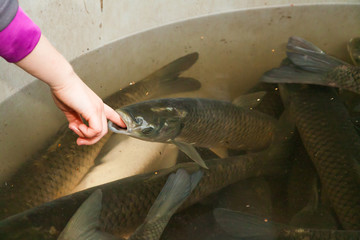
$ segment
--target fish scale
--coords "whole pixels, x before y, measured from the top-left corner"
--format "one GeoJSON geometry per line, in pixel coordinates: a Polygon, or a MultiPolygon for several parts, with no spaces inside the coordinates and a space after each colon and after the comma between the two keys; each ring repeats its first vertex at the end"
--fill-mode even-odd
{"type": "Polygon", "coordinates": [[[291,114],[294,118],[304,145],[316,168],[323,186],[338,217],[343,228],[351,230],[360,229],[360,179],[358,169],[360,158],[360,140],[352,123],[349,114],[332,89],[324,87],[308,86],[296,90],[292,89],[288,89],[287,93],[289,97],[290,103],[289,107],[291,114]]]}
{"type": "MultiPolygon", "coordinates": [[[[140,225],[166,181],[169,172],[174,172],[176,169],[183,168],[190,172],[198,171],[201,167],[191,162],[178,165],[172,168],[159,173],[149,180],[137,183],[136,187],[130,185],[124,186],[120,189],[113,186],[111,188],[103,189],[103,207],[100,219],[102,230],[119,236],[123,236],[131,233],[135,230],[136,226],[140,225]]],[[[287,159],[288,152],[276,159],[266,159],[262,153],[257,153],[224,159],[211,160],[205,161],[210,170],[204,170],[204,175],[199,183],[189,197],[179,209],[180,211],[194,204],[206,196],[242,179],[263,175],[270,175],[278,173],[286,169],[286,164],[279,168],[270,168],[272,161],[275,165],[287,159]]]]}
{"type": "Polygon", "coordinates": [[[229,103],[221,101],[206,99],[177,99],[178,104],[177,107],[186,111],[186,116],[182,119],[183,127],[180,134],[174,139],[190,143],[195,143],[196,146],[205,147],[221,146],[233,149],[260,150],[268,146],[272,140],[275,127],[275,119],[262,113],[252,110],[240,108],[229,103]]]}
{"type": "Polygon", "coordinates": [[[327,73],[325,79],[329,82],[329,86],[331,83],[335,83],[339,86],[341,86],[341,88],[346,89],[353,91],[357,93],[360,93],[360,67],[358,66],[346,65],[341,65],[336,67],[327,73]]]}
{"type": "MultiPolygon", "coordinates": [[[[21,236],[28,236],[27,232],[33,233],[43,237],[38,239],[56,239],[57,235],[65,226],[70,218],[79,207],[89,196],[96,189],[101,189],[103,194],[102,205],[102,209],[100,217],[100,226],[101,230],[121,237],[126,236],[133,232],[144,220],[148,212],[164,185],[169,175],[181,168],[190,173],[200,170],[200,166],[192,162],[179,164],[169,169],[158,170],[156,174],[151,173],[130,177],[82,191],[50,202],[13,217],[0,222],[0,239],[22,239],[21,236]],[[50,229],[53,229],[53,235],[48,237],[50,229]]],[[[207,196],[235,182],[252,177],[267,175],[282,174],[288,169],[289,143],[286,143],[284,147],[277,146],[278,152],[274,158],[269,158],[267,154],[263,152],[222,159],[207,160],[206,163],[209,169],[202,169],[204,174],[200,182],[178,211],[180,211],[192,205],[207,196]]]]}

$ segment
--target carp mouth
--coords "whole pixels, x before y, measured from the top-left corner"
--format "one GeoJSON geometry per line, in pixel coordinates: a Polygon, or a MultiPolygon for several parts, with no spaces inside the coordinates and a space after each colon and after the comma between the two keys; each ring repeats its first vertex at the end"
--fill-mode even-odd
{"type": "Polygon", "coordinates": [[[125,124],[127,128],[123,128],[119,126],[111,121],[108,122],[108,126],[109,130],[115,133],[128,135],[132,132],[133,126],[133,121],[129,115],[123,111],[119,109],[117,109],[116,112],[118,113],[125,124]]]}

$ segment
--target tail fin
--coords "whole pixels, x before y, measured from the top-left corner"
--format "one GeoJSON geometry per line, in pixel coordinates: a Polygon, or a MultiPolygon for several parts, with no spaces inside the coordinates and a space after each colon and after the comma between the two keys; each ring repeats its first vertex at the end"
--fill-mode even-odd
{"type": "Polygon", "coordinates": [[[203,174],[204,173],[200,170],[190,175],[183,169],[179,169],[174,175],[174,173],[169,176],[167,181],[162,190],[155,201],[148,214],[143,224],[139,226],[130,239],[159,239],[163,231],[171,217],[187,198],[196,186],[200,180],[203,174]]]}
{"type": "Polygon", "coordinates": [[[360,38],[358,37],[356,38],[350,39],[350,40],[347,45],[347,48],[351,58],[355,66],[360,66],[360,38]]]}
{"type": "Polygon", "coordinates": [[[309,71],[317,73],[324,73],[329,71],[338,66],[343,65],[347,65],[349,64],[336,58],[328,55],[320,49],[313,44],[299,37],[293,37],[289,38],[287,46],[288,52],[287,50],[287,55],[294,64],[303,69],[309,71]]]}
{"type": "Polygon", "coordinates": [[[164,82],[158,92],[153,92],[153,93],[151,97],[154,98],[160,97],[160,96],[168,94],[172,94],[184,92],[193,91],[197,90],[201,88],[201,83],[197,80],[193,78],[182,77],[178,77],[172,81],[168,81],[164,82]]]}
{"type": "Polygon", "coordinates": [[[154,96],[151,97],[154,98],[165,94],[176,93],[198,90],[201,86],[201,83],[197,80],[192,78],[188,78],[178,77],[181,73],[190,68],[198,60],[199,56],[198,52],[193,52],[177,59],[163,67],[147,77],[145,81],[152,81],[155,79],[161,79],[161,87],[159,91],[153,92],[154,96]]]}
{"type": "Polygon", "coordinates": [[[276,239],[276,226],[268,220],[258,216],[253,215],[221,208],[216,208],[213,213],[216,221],[225,232],[234,237],[241,239],[276,239]]]}
{"type": "Polygon", "coordinates": [[[275,68],[269,71],[265,72],[265,74],[261,77],[261,81],[263,82],[272,83],[288,83],[309,84],[313,84],[327,86],[333,86],[333,84],[328,82],[325,73],[318,73],[308,72],[301,69],[289,66],[283,66],[279,68],[275,68]]]}
{"type": "Polygon", "coordinates": [[[107,104],[113,108],[118,108],[125,105],[157,97],[161,95],[189,91],[193,91],[198,89],[202,86],[198,80],[191,78],[183,78],[179,76],[182,72],[188,69],[197,61],[199,54],[195,52],[179,58],[166,65],[134,84],[128,86],[120,91],[116,92],[104,100],[107,104]]]}
{"type": "Polygon", "coordinates": [[[99,219],[102,206],[102,193],[100,189],[98,189],[90,195],[88,199],[84,201],[84,202],[79,208],[70,220],[58,238],[58,240],[76,239],[79,240],[99,240],[97,239],[106,240],[113,240],[118,239],[113,236],[109,234],[101,232],[98,229],[100,225],[99,219]]]}
{"type": "Polygon", "coordinates": [[[149,76],[147,77],[150,78],[155,78],[159,77],[166,78],[164,77],[172,78],[176,76],[179,76],[183,71],[187,70],[198,60],[199,56],[198,52],[193,52],[177,59],[158,70],[149,76]]]}

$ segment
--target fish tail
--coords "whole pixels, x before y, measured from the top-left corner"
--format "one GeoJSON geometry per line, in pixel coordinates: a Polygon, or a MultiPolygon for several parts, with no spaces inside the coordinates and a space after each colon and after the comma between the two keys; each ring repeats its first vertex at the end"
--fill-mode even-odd
{"type": "Polygon", "coordinates": [[[175,77],[177,78],[168,79],[162,83],[161,87],[161,91],[160,91],[153,93],[152,97],[155,98],[162,96],[160,95],[169,94],[173,94],[177,93],[193,91],[197,90],[201,88],[201,83],[197,80],[193,78],[187,77],[175,77]]]}
{"type": "Polygon", "coordinates": [[[198,52],[193,52],[177,59],[163,67],[158,70],[149,76],[149,78],[156,77],[163,77],[161,78],[167,77],[169,78],[179,76],[183,71],[187,70],[198,60],[199,56],[198,52]]]}
{"type": "Polygon", "coordinates": [[[199,55],[197,52],[193,52],[177,59],[163,67],[147,77],[146,82],[153,84],[159,84],[160,88],[156,91],[152,91],[151,94],[152,98],[156,98],[165,94],[171,94],[190,91],[194,91],[200,89],[201,83],[197,80],[193,78],[179,77],[181,73],[187,70],[193,65],[195,64],[199,57],[199,55]]]}
{"type": "Polygon", "coordinates": [[[276,239],[276,226],[265,218],[245,213],[230,210],[221,208],[216,208],[213,213],[216,221],[225,232],[230,235],[237,238],[242,239],[276,239]]]}
{"type": "Polygon", "coordinates": [[[98,230],[100,226],[100,214],[102,207],[102,193],[100,189],[98,189],[91,194],[83,203],[72,217],[58,238],[58,240],[76,239],[79,240],[96,240],[100,239],[105,240],[116,240],[115,236],[102,232],[98,230]]]}
{"type": "Polygon", "coordinates": [[[261,78],[261,82],[274,83],[278,83],[280,84],[285,83],[308,84],[313,84],[325,86],[334,86],[337,84],[329,82],[326,77],[326,73],[314,72],[309,72],[302,69],[291,66],[282,66],[279,68],[275,68],[271,70],[266,72],[261,78]]]}
{"type": "MultiPolygon", "coordinates": [[[[192,78],[183,78],[179,77],[180,74],[188,69],[195,64],[199,57],[199,55],[197,52],[193,52],[177,59],[163,67],[146,78],[151,79],[156,79],[161,81],[162,87],[174,89],[174,82],[178,82],[177,87],[184,89],[191,88],[196,90],[201,86],[200,82],[192,78]]],[[[184,91],[186,90],[178,90],[178,92],[184,91]]]]}
{"type": "Polygon", "coordinates": [[[187,171],[183,169],[179,169],[176,173],[171,174],[168,178],[163,188],[149,211],[144,223],[138,227],[130,239],[134,238],[137,239],[159,239],[164,229],[171,217],[187,198],[203,176],[203,172],[200,170],[190,175],[187,171]]]}
{"type": "Polygon", "coordinates": [[[287,55],[290,60],[297,66],[303,69],[311,72],[320,73],[324,73],[329,71],[338,66],[343,65],[348,65],[347,63],[336,58],[328,55],[319,48],[313,44],[299,37],[294,36],[289,38],[287,46],[288,52],[287,50],[287,55]]]}

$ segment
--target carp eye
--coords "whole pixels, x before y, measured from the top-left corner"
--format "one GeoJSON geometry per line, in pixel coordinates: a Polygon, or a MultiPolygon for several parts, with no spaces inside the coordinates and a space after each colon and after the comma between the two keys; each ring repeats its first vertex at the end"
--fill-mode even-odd
{"type": "Polygon", "coordinates": [[[147,135],[148,134],[149,134],[155,129],[151,127],[147,127],[149,128],[142,129],[142,133],[147,135]]]}
{"type": "Polygon", "coordinates": [[[141,117],[135,117],[135,120],[137,124],[142,125],[143,123],[143,118],[141,117]]]}

